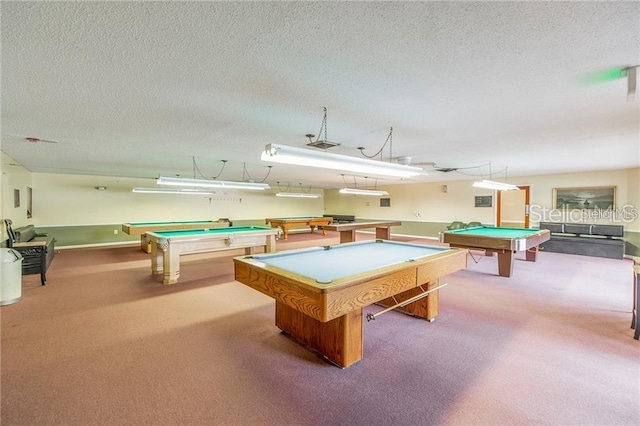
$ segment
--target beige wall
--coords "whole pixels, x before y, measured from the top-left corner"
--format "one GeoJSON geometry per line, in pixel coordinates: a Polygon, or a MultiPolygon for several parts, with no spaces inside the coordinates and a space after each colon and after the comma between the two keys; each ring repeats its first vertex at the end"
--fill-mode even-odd
{"type": "Polygon", "coordinates": [[[32,180],[32,174],[23,167],[17,164],[15,160],[0,151],[0,158],[2,163],[1,170],[1,190],[0,213],[2,216],[1,228],[2,242],[7,238],[4,223],[4,219],[11,219],[16,226],[20,226],[34,222],[27,218],[27,187],[33,187],[32,180]],[[20,207],[14,207],[14,190],[18,189],[20,193],[20,207]]]}
{"type": "MultiPolygon", "coordinates": [[[[223,217],[239,220],[271,217],[321,215],[323,210],[323,199],[304,199],[275,197],[276,190],[262,191],[219,191],[213,196],[188,196],[184,195],[135,193],[131,191],[134,186],[155,187],[155,180],[147,179],[123,178],[96,176],[32,173],[17,165],[8,171],[6,165],[2,177],[3,197],[2,216],[13,220],[15,226],[31,224],[44,227],[53,226],[109,224],[144,221],[216,219],[223,217]],[[21,189],[21,194],[26,192],[27,185],[33,187],[33,218],[27,220],[25,202],[21,202],[21,208],[13,208],[13,188],[21,189]],[[95,186],[106,186],[107,190],[96,190],[95,186]]],[[[3,154],[3,163],[11,163],[11,159],[3,154]]],[[[322,193],[321,189],[312,191],[322,193]]]]}
{"type": "MultiPolygon", "coordinates": [[[[495,224],[496,197],[493,191],[472,187],[472,180],[457,181],[388,186],[381,188],[388,191],[392,207],[379,207],[379,197],[370,197],[339,194],[338,190],[325,190],[325,213],[336,214],[352,214],[360,218],[450,223],[456,219],[464,222],[477,221],[487,224],[495,224]],[[474,196],[493,195],[493,207],[489,208],[474,207],[474,196]],[[443,192],[443,185],[447,185],[447,193],[443,192]]],[[[616,186],[617,192],[616,204],[619,209],[629,204],[635,213],[636,218],[626,222],[609,218],[593,219],[585,220],[590,223],[604,223],[623,224],[628,231],[640,232],[640,221],[638,217],[640,206],[640,168],[631,169],[595,172],[516,177],[510,178],[510,183],[531,186],[531,226],[535,226],[540,221],[572,221],[566,212],[553,211],[553,189],[561,187],[616,186]]]]}
{"type": "Polygon", "coordinates": [[[155,181],[148,179],[122,178],[90,176],[43,174],[34,173],[33,177],[34,185],[34,214],[40,226],[78,225],[149,221],[215,219],[225,217],[233,220],[254,219],[264,217],[322,215],[323,199],[275,198],[276,190],[262,191],[217,190],[214,196],[202,196],[167,194],[153,194],[135,193],[131,191],[134,186],[155,187],[155,181]],[[106,186],[107,190],[96,190],[95,186],[106,186]],[[75,206],[71,210],[71,201],[75,206]]]}
{"type": "MultiPolygon", "coordinates": [[[[467,222],[478,221],[487,224],[495,223],[495,195],[493,191],[471,187],[472,180],[392,185],[382,188],[390,192],[391,207],[379,207],[379,198],[339,194],[337,190],[324,190],[324,198],[308,199],[276,198],[274,189],[258,193],[251,191],[233,191],[219,192],[212,197],[131,193],[133,186],[155,186],[154,180],[92,176],[30,173],[2,152],[2,216],[13,220],[16,227],[31,223],[40,226],[92,225],[142,221],[215,219],[223,217],[239,220],[273,217],[333,214],[351,214],[361,218],[446,223],[456,220],[467,222]],[[474,197],[479,195],[494,195],[493,208],[475,208],[474,197]],[[26,219],[26,189],[30,185],[33,189],[33,219],[26,219]],[[13,208],[13,189],[20,189],[22,199],[20,208],[13,208]],[[107,191],[97,191],[95,186],[107,186],[107,191]],[[443,192],[443,185],[447,185],[447,193],[443,192]]],[[[532,225],[537,225],[537,219],[547,220],[552,204],[553,187],[616,186],[618,208],[628,204],[634,206],[637,216],[640,205],[640,168],[626,170],[519,177],[510,178],[510,183],[531,186],[532,225]]],[[[640,218],[623,223],[628,231],[640,232],[640,218]]],[[[589,222],[614,223],[611,219],[604,218],[589,222]]],[[[3,239],[7,239],[3,229],[3,239]]]]}

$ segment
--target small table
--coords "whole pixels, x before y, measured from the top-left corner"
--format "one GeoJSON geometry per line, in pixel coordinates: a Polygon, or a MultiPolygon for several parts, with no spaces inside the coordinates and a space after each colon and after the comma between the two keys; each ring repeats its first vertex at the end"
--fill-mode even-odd
{"type": "Polygon", "coordinates": [[[363,308],[374,303],[390,305],[409,303],[401,309],[413,315],[432,321],[438,315],[438,299],[439,279],[443,276],[465,268],[467,260],[466,250],[444,247],[437,247],[381,240],[371,240],[323,247],[318,247],[234,258],[236,280],[275,299],[275,325],[304,345],[316,351],[333,363],[341,367],[348,367],[363,358],[363,308]]]}
{"type": "Polygon", "coordinates": [[[322,227],[323,235],[326,235],[326,231],[323,227],[332,223],[333,219],[332,217],[292,217],[288,218],[267,218],[265,221],[273,227],[280,227],[283,232],[283,239],[288,239],[288,233],[291,228],[310,227],[312,233],[314,232],[316,227],[322,227]]]}
{"type": "Polygon", "coordinates": [[[356,230],[361,229],[366,229],[375,228],[376,235],[376,239],[382,239],[389,240],[391,235],[390,228],[392,226],[399,226],[403,223],[399,221],[373,221],[369,222],[362,222],[342,224],[331,224],[324,227],[325,230],[332,231],[338,231],[340,234],[340,243],[354,242],[356,238],[356,230]]]}
{"type": "Polygon", "coordinates": [[[252,254],[254,247],[264,247],[265,252],[269,253],[275,251],[275,239],[279,231],[269,227],[234,227],[206,229],[148,232],[147,237],[151,242],[151,268],[153,274],[163,274],[163,284],[173,284],[177,282],[180,274],[179,264],[181,255],[194,253],[245,248],[245,254],[252,254]]]}
{"type": "Polygon", "coordinates": [[[452,247],[482,250],[490,256],[497,252],[498,256],[498,268],[500,276],[511,277],[513,272],[514,254],[519,251],[525,251],[525,257],[527,261],[536,262],[540,244],[550,239],[550,230],[515,228],[481,226],[471,228],[452,230],[440,233],[440,242],[447,243],[452,247]]]}
{"type": "Polygon", "coordinates": [[[141,243],[141,249],[147,253],[151,253],[151,244],[149,240],[146,236],[146,232],[157,231],[166,231],[184,229],[201,229],[225,227],[231,226],[229,220],[219,220],[215,221],[211,220],[197,220],[195,221],[176,221],[154,222],[138,222],[122,224],[122,231],[129,235],[140,235],[141,243]]]}

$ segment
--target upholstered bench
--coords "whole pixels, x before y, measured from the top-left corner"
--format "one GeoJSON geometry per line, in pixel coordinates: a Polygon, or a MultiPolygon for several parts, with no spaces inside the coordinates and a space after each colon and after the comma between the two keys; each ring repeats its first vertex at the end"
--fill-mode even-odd
{"type": "Polygon", "coordinates": [[[22,269],[22,275],[26,275],[39,273],[41,277],[41,284],[45,286],[46,280],[46,272],[52,261],[55,253],[55,238],[49,236],[45,234],[38,234],[33,225],[28,225],[13,229],[12,226],[12,220],[5,220],[8,237],[8,246],[18,251],[23,256],[22,269]]]}
{"type": "Polygon", "coordinates": [[[625,242],[623,238],[624,234],[624,227],[621,225],[610,225],[569,223],[541,222],[539,226],[542,229],[548,229],[551,234],[551,238],[540,246],[545,251],[552,252],[619,259],[624,258],[625,242]]]}

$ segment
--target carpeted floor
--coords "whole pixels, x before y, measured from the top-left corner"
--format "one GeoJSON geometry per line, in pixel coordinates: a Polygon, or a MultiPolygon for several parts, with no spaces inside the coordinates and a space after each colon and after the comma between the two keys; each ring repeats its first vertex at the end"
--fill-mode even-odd
{"type": "MultiPolygon", "coordinates": [[[[364,359],[346,370],[337,368],[292,341],[274,326],[274,300],[234,281],[232,257],[243,254],[241,250],[183,256],[178,284],[162,286],[158,277],[150,274],[150,257],[135,246],[60,250],[49,271],[47,285],[41,288],[38,275],[23,276],[23,300],[1,308],[1,425],[418,425],[640,425],[640,345],[630,328],[632,301],[632,262],[541,252],[537,263],[517,259],[512,278],[497,277],[497,258],[485,257],[443,280],[450,284],[440,291],[440,314],[432,324],[394,311],[365,324],[364,359]]],[[[278,250],[339,243],[337,233],[313,234],[291,234],[288,241],[277,241],[278,250]]],[[[428,240],[393,237],[428,244],[428,240]]],[[[382,309],[372,305],[365,313],[382,309]]],[[[359,239],[372,237],[358,233],[359,239]]]]}

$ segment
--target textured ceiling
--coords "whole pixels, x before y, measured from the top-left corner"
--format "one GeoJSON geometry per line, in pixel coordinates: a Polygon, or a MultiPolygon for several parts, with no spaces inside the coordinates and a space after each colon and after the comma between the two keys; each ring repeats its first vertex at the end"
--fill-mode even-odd
{"type": "MultiPolygon", "coordinates": [[[[266,143],[306,147],[306,133],[319,134],[326,106],[328,140],[341,144],[330,152],[360,157],[360,145],[368,155],[380,151],[393,127],[392,143],[385,146],[381,157],[412,156],[414,162],[435,162],[437,166],[467,168],[444,174],[424,165],[429,174],[411,181],[443,181],[490,173],[495,180],[524,175],[640,167],[639,98],[628,102],[626,77],[604,81],[596,75],[613,68],[640,64],[640,4],[636,2],[434,2],[1,2],[2,150],[32,172],[70,173],[153,178],[162,175],[218,177],[222,180],[264,179],[270,169],[259,158],[266,143]],[[55,140],[57,144],[24,142],[20,135],[55,140]]],[[[266,181],[330,188],[343,185],[341,172],[275,165],[266,181]]]]}

